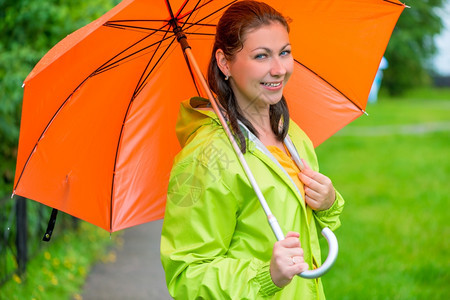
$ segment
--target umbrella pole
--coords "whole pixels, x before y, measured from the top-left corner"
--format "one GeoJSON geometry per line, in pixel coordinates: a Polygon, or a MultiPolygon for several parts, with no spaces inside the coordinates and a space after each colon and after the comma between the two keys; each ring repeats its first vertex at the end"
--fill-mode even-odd
{"type": "Polygon", "coordinates": [[[218,117],[220,122],[224,129],[229,140],[232,145],[237,156],[258,198],[261,205],[265,212],[269,223],[278,241],[282,240],[285,238],[280,226],[279,225],[277,220],[272,213],[256,181],[240,149],[232,133],[219,108],[216,100],[208,86],[208,85],[200,69],[190,48],[186,47],[184,50],[184,52],[193,66],[195,73],[210,101],[214,111],[218,117]]]}

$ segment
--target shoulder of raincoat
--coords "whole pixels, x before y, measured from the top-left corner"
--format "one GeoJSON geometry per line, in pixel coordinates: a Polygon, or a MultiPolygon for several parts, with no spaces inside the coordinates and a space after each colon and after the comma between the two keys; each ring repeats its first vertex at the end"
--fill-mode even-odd
{"type": "MultiPolygon", "coordinates": [[[[175,299],[325,299],[320,279],[304,279],[297,276],[284,288],[277,287],[272,281],[269,268],[275,237],[257,198],[214,112],[194,107],[208,100],[200,98],[192,98],[182,103],[177,126],[177,135],[183,150],[176,156],[170,178],[165,215],[161,239],[161,260],[165,271],[168,290],[175,299]]],[[[247,139],[248,149],[244,156],[272,211],[284,232],[293,231],[299,232],[305,259],[311,267],[321,265],[321,258],[318,233],[325,225],[333,230],[340,225],[339,216],[345,202],[338,192],[334,203],[329,210],[308,213],[301,195],[288,175],[251,139],[247,139]]],[[[289,134],[298,153],[314,170],[318,170],[317,160],[311,141],[295,123],[291,121],[289,134]]]]}

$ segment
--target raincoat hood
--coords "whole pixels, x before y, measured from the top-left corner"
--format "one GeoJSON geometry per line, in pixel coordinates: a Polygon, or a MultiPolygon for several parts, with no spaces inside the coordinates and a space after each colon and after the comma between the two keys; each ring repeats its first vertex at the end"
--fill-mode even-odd
{"type": "Polygon", "coordinates": [[[194,97],[187,101],[183,101],[181,105],[176,126],[176,134],[179,141],[181,147],[183,148],[189,140],[190,138],[201,126],[209,124],[213,122],[220,124],[217,115],[213,112],[208,100],[200,97],[194,97]]]}

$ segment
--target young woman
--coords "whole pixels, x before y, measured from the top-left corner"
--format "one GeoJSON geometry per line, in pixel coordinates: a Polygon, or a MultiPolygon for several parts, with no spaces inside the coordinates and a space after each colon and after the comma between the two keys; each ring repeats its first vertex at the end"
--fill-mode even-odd
{"type": "Polygon", "coordinates": [[[286,235],[286,239],[277,242],[256,196],[217,118],[206,99],[192,98],[182,104],[177,127],[177,134],[183,149],[176,157],[170,179],[161,243],[161,257],[170,294],[175,298],[188,299],[324,299],[321,281],[304,279],[294,275],[319,266],[321,261],[318,233],[325,226],[335,229],[340,225],[339,218],[344,202],[328,177],[318,172],[318,164],[312,143],[302,130],[290,119],[286,102],[283,96],[283,90],[293,70],[293,60],[289,38],[289,25],[283,16],[266,4],[254,1],[241,1],[230,6],[219,21],[208,73],[209,88],[216,94],[247,161],[272,211],[286,235]],[[301,172],[292,160],[288,146],[302,158],[306,168],[301,172]]]}

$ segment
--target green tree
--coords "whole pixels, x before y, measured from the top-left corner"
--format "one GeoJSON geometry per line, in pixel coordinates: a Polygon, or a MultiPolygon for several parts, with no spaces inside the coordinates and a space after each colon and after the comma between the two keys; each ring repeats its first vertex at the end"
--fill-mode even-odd
{"type": "Polygon", "coordinates": [[[11,192],[13,180],[19,132],[22,98],[23,92],[21,87],[24,79],[43,55],[54,45],[68,34],[94,20],[110,9],[120,1],[117,0],[0,0],[0,131],[0,197],[11,192]]]}
{"type": "Polygon", "coordinates": [[[431,83],[430,74],[432,71],[430,60],[436,52],[436,47],[434,39],[441,31],[443,27],[442,21],[437,13],[437,9],[442,8],[445,0],[424,0],[420,1],[406,0],[405,4],[412,7],[405,9],[399,19],[388,46],[386,50],[385,56],[389,63],[389,67],[384,71],[383,82],[383,88],[386,88],[390,94],[400,94],[411,87],[427,85],[431,83]]]}

